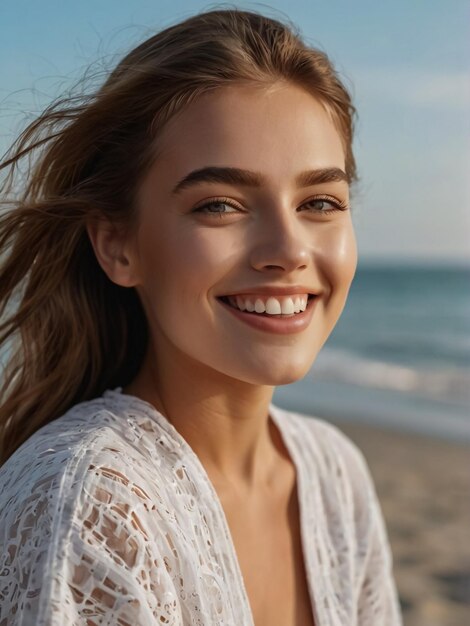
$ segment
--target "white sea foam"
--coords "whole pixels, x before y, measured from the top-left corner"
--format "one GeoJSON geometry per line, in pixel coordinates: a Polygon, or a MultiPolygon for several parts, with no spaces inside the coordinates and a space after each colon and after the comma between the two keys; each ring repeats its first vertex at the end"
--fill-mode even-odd
{"type": "Polygon", "coordinates": [[[467,403],[470,407],[470,370],[450,366],[439,369],[435,367],[427,369],[371,359],[340,349],[324,347],[311,370],[309,375],[316,379],[347,383],[370,388],[391,390],[411,394],[415,394],[429,398],[458,404],[467,403]]]}

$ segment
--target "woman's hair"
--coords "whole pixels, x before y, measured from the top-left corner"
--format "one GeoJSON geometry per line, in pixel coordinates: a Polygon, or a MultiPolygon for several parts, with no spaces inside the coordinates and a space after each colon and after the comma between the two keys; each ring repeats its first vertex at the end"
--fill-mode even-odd
{"type": "Polygon", "coordinates": [[[98,263],[86,229],[87,221],[104,218],[133,232],[138,222],[134,201],[136,189],[155,158],[158,136],[167,121],[202,94],[231,84],[271,85],[280,80],[302,87],[316,97],[329,112],[343,140],[347,174],[352,182],[357,178],[352,148],[354,109],[349,95],[325,54],[305,44],[295,27],[253,12],[231,9],[201,12],[156,34],[131,51],[117,66],[94,94],[59,98],[26,127],[5,156],[0,168],[6,173],[0,192],[2,197],[0,223],[0,350],[6,360],[0,390],[0,463],[4,462],[28,437],[78,403],[101,395],[106,389],[129,384],[141,367],[149,337],[147,320],[136,290],[112,283],[98,263]],[[25,159],[28,165],[20,178],[19,170],[25,159]]]}

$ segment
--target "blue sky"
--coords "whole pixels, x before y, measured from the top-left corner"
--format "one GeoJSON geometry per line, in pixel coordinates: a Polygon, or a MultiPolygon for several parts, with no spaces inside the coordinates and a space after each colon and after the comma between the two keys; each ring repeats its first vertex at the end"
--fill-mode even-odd
{"type": "Polygon", "coordinates": [[[353,212],[361,260],[416,260],[424,262],[470,261],[470,178],[468,174],[470,151],[470,45],[470,2],[466,0],[396,0],[387,3],[374,0],[300,0],[259,2],[211,3],[188,0],[40,0],[17,0],[0,6],[0,65],[2,78],[0,92],[0,151],[4,152],[19,130],[54,97],[78,79],[89,65],[112,67],[126,51],[151,34],[198,11],[233,6],[255,10],[283,19],[287,17],[299,26],[308,42],[326,50],[352,91],[359,114],[355,147],[361,181],[355,193],[353,212]]]}

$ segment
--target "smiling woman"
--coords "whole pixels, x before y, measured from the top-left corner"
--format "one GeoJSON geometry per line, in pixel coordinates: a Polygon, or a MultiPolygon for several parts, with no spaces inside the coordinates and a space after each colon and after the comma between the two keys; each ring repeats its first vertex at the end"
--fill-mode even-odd
{"type": "Polygon", "coordinates": [[[0,419],[1,468],[0,525],[1,624],[136,624],[262,626],[400,626],[401,620],[386,530],[370,473],[360,450],[337,428],[318,418],[281,410],[271,403],[274,387],[297,381],[307,373],[342,312],[356,268],[357,254],[348,192],[357,175],[351,146],[354,107],[325,54],[306,46],[294,28],[251,11],[219,10],[198,14],[151,37],[126,56],[96,93],[78,103],[72,99],[53,104],[21,134],[2,167],[11,168],[2,191],[0,294],[2,310],[14,295],[18,308],[2,322],[0,343],[12,339],[13,350],[1,392],[0,419]],[[35,152],[22,194],[14,198],[17,165],[35,152]]]}

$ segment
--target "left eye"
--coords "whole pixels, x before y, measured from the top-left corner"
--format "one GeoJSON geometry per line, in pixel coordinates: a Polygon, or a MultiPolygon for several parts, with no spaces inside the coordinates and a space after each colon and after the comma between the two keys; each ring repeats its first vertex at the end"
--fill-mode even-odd
{"type": "Polygon", "coordinates": [[[226,200],[222,199],[218,200],[214,200],[206,203],[205,204],[195,208],[192,212],[199,212],[208,215],[214,216],[218,216],[222,217],[224,215],[239,212],[240,210],[237,206],[226,200]],[[227,207],[232,208],[234,211],[227,210],[227,207]],[[225,210],[218,210],[224,207],[225,207],[225,210]]]}
{"type": "Polygon", "coordinates": [[[319,198],[317,199],[313,199],[305,203],[303,206],[308,206],[313,207],[313,210],[322,213],[329,213],[334,211],[343,210],[346,208],[342,206],[337,202],[323,198],[319,198]]]}

